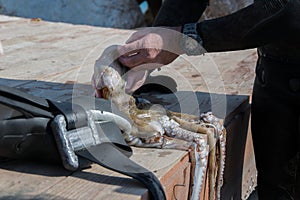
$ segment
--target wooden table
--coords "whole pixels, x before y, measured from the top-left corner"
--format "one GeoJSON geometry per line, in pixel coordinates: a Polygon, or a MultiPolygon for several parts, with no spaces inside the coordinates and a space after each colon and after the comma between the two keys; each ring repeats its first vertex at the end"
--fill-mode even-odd
{"type": "MultiPolygon", "coordinates": [[[[93,64],[103,50],[112,41],[117,43],[125,40],[133,31],[82,26],[76,26],[68,24],[52,23],[27,19],[0,16],[0,37],[4,50],[4,55],[0,56],[0,84],[18,88],[31,94],[56,100],[67,101],[76,95],[92,96],[93,92],[90,81],[93,70],[93,64]]],[[[136,181],[130,178],[96,165],[86,170],[71,173],[58,166],[40,163],[0,159],[0,196],[9,199],[148,199],[148,191],[136,181]]],[[[225,180],[222,192],[223,199],[240,199],[243,190],[250,185],[249,180],[255,176],[252,157],[245,161],[249,161],[247,165],[250,171],[243,171],[244,155],[247,138],[249,113],[249,96],[237,95],[216,95],[216,99],[221,98],[219,103],[223,106],[219,113],[214,113],[225,119],[225,123],[228,133],[227,158],[225,172],[225,180]],[[243,173],[247,180],[242,179],[243,173]],[[225,96],[226,104],[222,101],[225,96]]],[[[187,199],[190,183],[190,165],[188,153],[183,151],[133,148],[134,152],[131,159],[155,173],[164,186],[168,199],[187,199]]],[[[167,103],[166,107],[172,110],[181,111],[180,105],[189,105],[189,94],[195,95],[199,106],[193,107],[187,112],[209,111],[211,107],[210,103],[211,97],[207,92],[193,92],[180,88],[175,97],[167,95],[161,97],[160,101],[162,104],[167,103]]],[[[253,154],[250,147],[249,155],[253,154]]],[[[197,77],[192,75],[191,79],[197,77]]]]}

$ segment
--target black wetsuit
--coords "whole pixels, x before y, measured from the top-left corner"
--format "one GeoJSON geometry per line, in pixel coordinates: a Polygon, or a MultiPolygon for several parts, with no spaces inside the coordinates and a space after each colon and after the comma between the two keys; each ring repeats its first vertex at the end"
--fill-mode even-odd
{"type": "MultiPolygon", "coordinates": [[[[203,39],[203,45],[208,52],[215,52],[253,48],[257,48],[259,56],[256,68],[256,76],[253,90],[251,123],[256,162],[258,173],[258,191],[260,200],[289,199],[300,199],[300,170],[299,159],[300,137],[300,0],[254,0],[253,4],[232,14],[220,18],[202,21],[198,25],[198,31],[203,39]]],[[[154,24],[156,26],[175,26],[193,22],[197,22],[207,4],[207,0],[165,0],[164,4],[158,15],[154,24]]]]}

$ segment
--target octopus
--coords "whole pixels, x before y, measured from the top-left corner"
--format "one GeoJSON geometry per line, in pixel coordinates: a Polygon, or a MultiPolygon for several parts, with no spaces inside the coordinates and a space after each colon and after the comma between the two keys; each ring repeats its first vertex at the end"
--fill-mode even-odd
{"type": "Polygon", "coordinates": [[[208,184],[208,199],[212,200],[216,199],[220,199],[220,194],[223,183],[223,177],[225,162],[226,131],[223,125],[223,121],[215,116],[210,112],[201,114],[198,116],[175,112],[163,109],[145,109],[138,107],[135,98],[125,91],[126,82],[122,77],[124,69],[117,60],[116,46],[112,46],[107,48],[95,63],[93,79],[94,88],[100,93],[101,97],[110,100],[127,118],[103,112],[93,113],[97,115],[97,119],[114,121],[119,127],[126,142],[131,146],[147,148],[176,149],[190,152],[190,158],[192,166],[192,191],[190,195],[190,199],[200,199],[201,190],[208,184]]]}

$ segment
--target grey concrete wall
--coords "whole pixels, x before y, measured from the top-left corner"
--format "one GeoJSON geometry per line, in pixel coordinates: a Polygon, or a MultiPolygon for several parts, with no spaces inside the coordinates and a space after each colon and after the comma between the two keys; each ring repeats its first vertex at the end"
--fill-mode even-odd
{"type": "Polygon", "coordinates": [[[85,24],[105,27],[126,28],[132,28],[141,26],[144,22],[144,18],[139,6],[135,0],[0,0],[0,14],[31,18],[41,18],[44,20],[64,22],[79,24],[85,24]]]}

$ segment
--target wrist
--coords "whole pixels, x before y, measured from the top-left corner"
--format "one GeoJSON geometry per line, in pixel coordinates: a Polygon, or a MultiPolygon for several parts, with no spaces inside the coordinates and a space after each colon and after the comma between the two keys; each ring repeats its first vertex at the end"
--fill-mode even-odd
{"type": "Polygon", "coordinates": [[[188,55],[200,55],[205,53],[206,52],[202,45],[203,45],[203,41],[201,37],[198,32],[198,23],[189,23],[183,25],[181,30],[182,34],[182,39],[181,37],[180,45],[184,52],[185,53],[188,55]]]}

